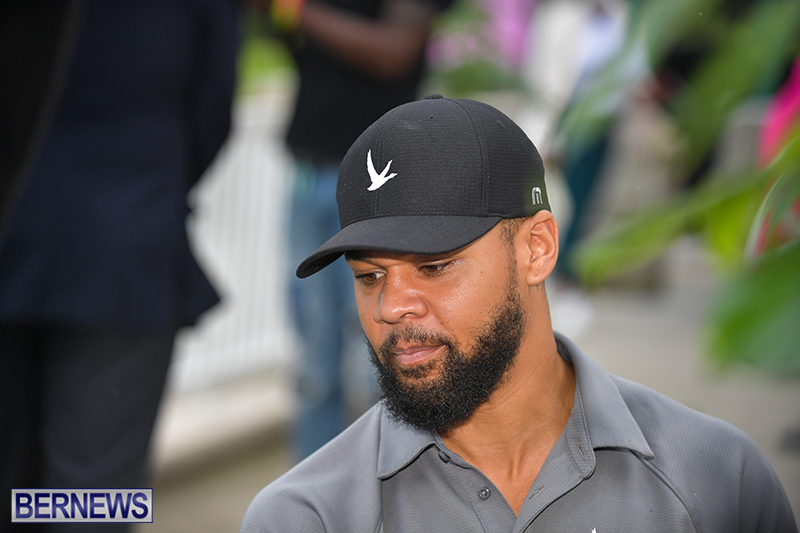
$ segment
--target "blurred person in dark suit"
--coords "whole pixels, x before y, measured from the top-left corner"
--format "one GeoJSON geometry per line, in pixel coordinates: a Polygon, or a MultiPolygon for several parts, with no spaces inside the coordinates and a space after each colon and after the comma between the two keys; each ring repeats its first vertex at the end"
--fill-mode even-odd
{"type": "MultiPolygon", "coordinates": [[[[192,256],[186,232],[187,192],[197,182],[228,135],[238,41],[238,0],[146,0],[139,2],[87,1],[83,7],[65,81],[53,116],[9,220],[0,254],[0,471],[4,496],[0,530],[10,527],[9,496],[11,488],[124,488],[140,486],[146,481],[146,457],[177,330],[192,324],[219,299],[192,256]]],[[[92,526],[112,530],[111,524],[92,526]]],[[[54,529],[66,524],[47,524],[54,529]]]]}
{"type": "Polygon", "coordinates": [[[24,0],[9,0],[0,4],[0,74],[3,81],[0,85],[0,144],[4,148],[0,161],[0,247],[10,217],[44,132],[52,119],[53,109],[58,99],[77,32],[85,0],[44,0],[35,3],[24,0]]]}

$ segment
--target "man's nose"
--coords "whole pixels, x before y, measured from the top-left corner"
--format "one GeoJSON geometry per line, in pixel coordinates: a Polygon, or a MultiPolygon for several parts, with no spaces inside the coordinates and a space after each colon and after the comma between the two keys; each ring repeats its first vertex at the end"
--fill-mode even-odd
{"type": "Polygon", "coordinates": [[[388,273],[380,297],[378,304],[374,312],[374,318],[377,322],[398,323],[405,319],[424,317],[428,310],[427,303],[424,298],[407,277],[401,274],[388,273]]]}

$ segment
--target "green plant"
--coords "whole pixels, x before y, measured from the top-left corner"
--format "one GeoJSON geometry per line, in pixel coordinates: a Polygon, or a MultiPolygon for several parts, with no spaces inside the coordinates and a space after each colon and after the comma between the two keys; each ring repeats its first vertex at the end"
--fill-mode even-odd
{"type": "MultiPolygon", "coordinates": [[[[774,372],[800,374],[800,228],[786,223],[800,208],[800,124],[796,125],[784,148],[764,170],[755,169],[734,175],[709,175],[699,185],[631,215],[603,233],[592,236],[580,246],[574,257],[574,266],[587,286],[595,286],[653,260],[678,238],[689,233],[701,235],[723,275],[724,283],[707,316],[708,350],[711,359],[723,366],[746,364],[774,372]]],[[[757,3],[747,17],[733,22],[710,23],[703,29],[712,33],[713,47],[671,109],[686,148],[680,164],[688,171],[697,167],[713,147],[733,110],[747,97],[763,90],[800,48],[797,29],[800,25],[800,3],[793,0],[774,0],[757,3]]],[[[622,67],[635,53],[637,43],[645,42],[650,64],[657,65],[668,47],[699,27],[681,18],[692,10],[711,15],[719,6],[716,0],[677,0],[671,3],[652,0],[640,8],[628,44],[564,118],[564,131],[574,136],[588,138],[603,131],[610,119],[601,102],[638,80],[622,67]]]]}

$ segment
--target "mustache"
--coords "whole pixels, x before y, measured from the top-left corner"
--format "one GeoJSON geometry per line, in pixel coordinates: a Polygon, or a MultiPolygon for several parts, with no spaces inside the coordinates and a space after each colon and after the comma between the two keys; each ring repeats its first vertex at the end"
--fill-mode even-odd
{"type": "Polygon", "coordinates": [[[432,331],[420,326],[406,326],[391,330],[384,341],[380,345],[379,352],[384,356],[388,357],[392,355],[394,350],[400,342],[420,344],[438,344],[443,345],[451,349],[455,347],[455,341],[451,338],[441,333],[432,331]]]}

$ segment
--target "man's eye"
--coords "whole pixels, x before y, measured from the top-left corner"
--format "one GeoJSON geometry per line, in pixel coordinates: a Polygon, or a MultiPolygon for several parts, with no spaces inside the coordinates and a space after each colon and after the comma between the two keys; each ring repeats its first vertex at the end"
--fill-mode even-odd
{"type": "Polygon", "coordinates": [[[357,273],[354,275],[356,280],[361,283],[365,285],[370,285],[375,283],[380,279],[380,274],[375,272],[368,272],[366,273],[357,273]]]}
{"type": "Polygon", "coordinates": [[[448,262],[440,263],[433,264],[423,265],[419,268],[422,272],[428,275],[435,275],[440,273],[447,269],[453,262],[449,261],[448,262]]]}

